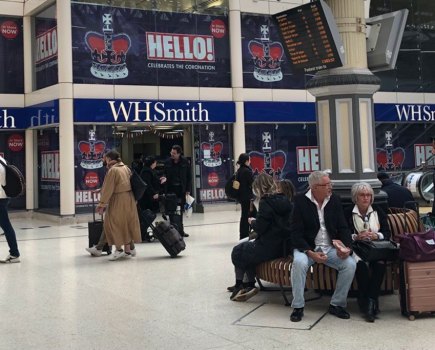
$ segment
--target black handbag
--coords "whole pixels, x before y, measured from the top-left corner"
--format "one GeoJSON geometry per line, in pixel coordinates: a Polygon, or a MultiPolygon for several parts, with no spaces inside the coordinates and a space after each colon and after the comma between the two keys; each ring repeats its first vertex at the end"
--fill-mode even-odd
{"type": "Polygon", "coordinates": [[[136,201],[140,200],[144,194],[147,188],[147,185],[136,171],[132,170],[132,173],[130,178],[130,182],[133,194],[136,201]]]}
{"type": "Polygon", "coordinates": [[[361,240],[357,240],[352,243],[352,248],[355,253],[363,260],[367,262],[379,261],[380,260],[389,261],[393,261],[398,259],[399,252],[399,248],[395,242],[388,240],[377,240],[373,241],[361,240]]]}

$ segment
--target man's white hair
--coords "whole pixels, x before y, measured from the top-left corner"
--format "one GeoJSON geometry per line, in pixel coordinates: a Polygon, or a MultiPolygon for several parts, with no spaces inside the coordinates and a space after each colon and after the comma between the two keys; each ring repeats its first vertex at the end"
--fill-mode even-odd
{"type": "Polygon", "coordinates": [[[325,171],[315,171],[311,173],[308,178],[309,187],[312,188],[313,188],[313,186],[320,183],[323,177],[329,177],[329,173],[325,171]]]}

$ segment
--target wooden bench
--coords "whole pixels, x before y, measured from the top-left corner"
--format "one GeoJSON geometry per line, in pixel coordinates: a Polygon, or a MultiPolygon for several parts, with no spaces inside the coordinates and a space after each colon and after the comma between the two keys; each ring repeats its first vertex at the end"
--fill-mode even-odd
{"type": "MultiPolygon", "coordinates": [[[[261,263],[256,268],[256,277],[261,290],[270,290],[261,282],[266,282],[278,285],[284,299],[286,307],[290,305],[285,292],[291,290],[291,273],[292,257],[288,256],[261,263]]],[[[418,232],[423,230],[423,226],[416,212],[410,209],[390,208],[387,217],[393,240],[397,240],[398,235],[408,232],[418,232]]],[[[323,264],[314,264],[308,272],[305,285],[306,289],[314,290],[320,295],[333,293],[335,289],[337,278],[337,271],[323,264]]],[[[399,289],[399,273],[398,262],[388,262],[384,279],[381,290],[381,294],[390,294],[399,289]]],[[[356,296],[358,287],[355,277],[348,295],[356,296]]]]}

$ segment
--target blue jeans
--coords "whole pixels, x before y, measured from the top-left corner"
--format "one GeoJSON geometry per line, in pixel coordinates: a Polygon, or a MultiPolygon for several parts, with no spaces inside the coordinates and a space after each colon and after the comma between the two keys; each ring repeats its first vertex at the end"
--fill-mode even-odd
{"type": "Polygon", "coordinates": [[[3,230],[10,250],[9,251],[10,255],[17,257],[21,256],[20,255],[17,244],[16,235],[14,230],[11,224],[8,214],[8,207],[10,199],[8,198],[2,198],[0,201],[0,226],[3,230]]]}
{"type": "MultiPolygon", "coordinates": [[[[356,263],[353,257],[350,256],[345,259],[342,259],[337,256],[335,248],[331,248],[327,254],[328,258],[324,264],[339,271],[335,290],[331,300],[330,304],[336,306],[346,307],[347,303],[347,295],[353,280],[356,268],[356,263]]],[[[291,271],[291,278],[293,299],[292,304],[292,308],[301,308],[305,306],[304,291],[307,271],[315,262],[304,253],[294,248],[293,257],[294,255],[291,271]]]]}

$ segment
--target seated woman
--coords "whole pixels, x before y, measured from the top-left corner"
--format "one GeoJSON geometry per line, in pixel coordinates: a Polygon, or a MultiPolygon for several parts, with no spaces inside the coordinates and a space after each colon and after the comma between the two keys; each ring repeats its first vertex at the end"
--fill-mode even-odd
{"type": "Polygon", "coordinates": [[[258,264],[262,262],[280,257],[283,253],[283,246],[284,242],[289,236],[290,215],[292,208],[292,204],[286,195],[282,193],[276,193],[276,189],[273,177],[264,173],[260,173],[254,181],[253,186],[253,191],[256,196],[260,198],[258,211],[255,219],[251,217],[248,219],[250,224],[257,234],[257,238],[253,240],[242,242],[234,247],[232,253],[232,261],[235,267],[236,283],[230,298],[233,301],[245,301],[257,294],[258,290],[255,286],[255,269],[258,264]],[[247,276],[247,282],[243,284],[243,279],[245,272],[247,276]]]}
{"type": "MultiPolygon", "coordinates": [[[[353,233],[352,236],[353,240],[386,240],[390,239],[391,233],[388,225],[386,213],[378,206],[373,204],[374,198],[374,193],[372,187],[367,183],[361,182],[353,185],[351,191],[352,200],[355,205],[344,212],[349,225],[353,233]]],[[[378,302],[378,298],[385,271],[385,261],[365,262],[354,253],[357,264],[356,275],[359,295],[358,302],[360,309],[368,322],[374,322],[376,316],[379,311],[378,302]]]]}

